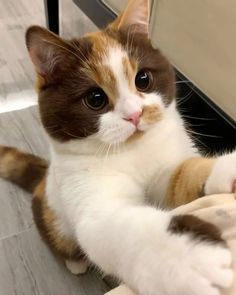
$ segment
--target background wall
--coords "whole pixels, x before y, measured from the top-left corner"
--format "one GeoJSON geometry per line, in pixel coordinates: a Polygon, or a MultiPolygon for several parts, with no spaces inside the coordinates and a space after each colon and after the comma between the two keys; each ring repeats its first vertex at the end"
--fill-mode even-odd
{"type": "Polygon", "coordinates": [[[236,119],[236,0],[228,0],[224,1],[220,0],[180,0],[176,1],[170,0],[155,1],[152,14],[152,37],[154,44],[160,47],[171,60],[174,65],[186,76],[191,80],[208,96],[218,105],[234,119],[236,119]]]}
{"type": "MultiPolygon", "coordinates": [[[[219,106],[234,119],[236,119],[236,19],[236,0],[153,0],[151,7],[151,36],[154,44],[162,49],[179,71],[185,75],[219,106]]],[[[111,6],[114,11],[121,11],[125,6],[128,0],[104,0],[104,2],[111,6]]]]}

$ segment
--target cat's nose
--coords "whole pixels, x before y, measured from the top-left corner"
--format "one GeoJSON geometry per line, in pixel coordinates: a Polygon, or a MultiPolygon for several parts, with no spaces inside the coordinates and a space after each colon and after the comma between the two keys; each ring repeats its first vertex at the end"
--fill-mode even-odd
{"type": "Polygon", "coordinates": [[[140,120],[141,113],[143,112],[139,111],[136,111],[138,112],[135,112],[129,115],[124,119],[128,121],[129,121],[135,125],[136,126],[137,126],[140,120]]]}

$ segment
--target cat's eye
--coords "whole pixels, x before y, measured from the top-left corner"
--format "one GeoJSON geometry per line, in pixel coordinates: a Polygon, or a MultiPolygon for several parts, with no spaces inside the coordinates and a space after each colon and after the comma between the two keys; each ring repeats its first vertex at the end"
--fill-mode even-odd
{"type": "Polygon", "coordinates": [[[138,72],[135,78],[135,82],[136,88],[140,91],[144,92],[148,90],[150,88],[152,80],[152,75],[149,71],[145,70],[142,70],[138,72]]]}
{"type": "Polygon", "coordinates": [[[103,109],[106,106],[108,102],[108,98],[104,91],[102,89],[98,88],[98,89],[93,90],[86,95],[83,100],[86,106],[93,110],[97,110],[96,111],[103,109]]]}

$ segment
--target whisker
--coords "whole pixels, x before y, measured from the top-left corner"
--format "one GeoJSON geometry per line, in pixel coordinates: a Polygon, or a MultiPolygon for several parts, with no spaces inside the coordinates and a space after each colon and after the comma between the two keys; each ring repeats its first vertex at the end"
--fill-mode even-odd
{"type": "Polygon", "coordinates": [[[63,129],[61,131],[66,134],[73,137],[74,138],[79,139],[83,138],[78,136],[77,136],[63,129]]]}
{"type": "Polygon", "coordinates": [[[223,137],[215,135],[203,134],[192,130],[188,130],[189,132],[193,134],[207,137],[212,138],[223,138],[223,137]]]}
{"type": "Polygon", "coordinates": [[[74,53],[74,52],[67,48],[56,43],[52,42],[49,41],[44,39],[43,41],[46,43],[50,44],[65,50],[73,55],[78,59],[81,61],[82,60],[81,57],[80,57],[74,53]]]}
{"type": "Polygon", "coordinates": [[[192,93],[193,93],[193,89],[191,89],[191,90],[186,96],[182,97],[179,98],[177,102],[177,106],[179,106],[183,104],[185,102],[190,98],[192,93]]]}
{"type": "Polygon", "coordinates": [[[99,154],[102,155],[105,150],[105,149],[107,145],[105,143],[101,143],[97,150],[96,154],[95,155],[95,156],[99,156],[99,154]]]}
{"type": "Polygon", "coordinates": [[[104,162],[106,162],[108,158],[110,149],[112,145],[113,144],[109,144],[108,148],[107,149],[106,155],[104,159],[104,162]]]}
{"type": "Polygon", "coordinates": [[[79,47],[74,41],[72,44],[76,49],[77,50],[78,50],[85,60],[83,60],[87,62],[88,65],[89,61],[88,56],[87,58],[83,52],[82,51],[80,47],[79,49],[79,47]]]}
{"type": "Polygon", "coordinates": [[[206,148],[207,148],[209,147],[200,140],[200,139],[195,137],[194,140],[196,141],[206,148]]]}
{"type": "Polygon", "coordinates": [[[192,82],[187,80],[183,80],[181,81],[176,81],[175,84],[189,83],[192,84],[192,82]]]}
{"type": "Polygon", "coordinates": [[[196,119],[201,120],[208,120],[206,121],[210,120],[209,121],[213,120],[217,120],[213,118],[204,118],[191,116],[185,115],[180,115],[184,118],[196,119]]]}

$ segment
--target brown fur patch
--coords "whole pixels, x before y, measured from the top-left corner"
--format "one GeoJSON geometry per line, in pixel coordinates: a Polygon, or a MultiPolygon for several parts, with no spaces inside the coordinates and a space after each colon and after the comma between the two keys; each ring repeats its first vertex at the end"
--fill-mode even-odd
{"type": "Polygon", "coordinates": [[[169,185],[165,199],[165,203],[164,206],[170,208],[174,208],[181,205],[188,203],[200,197],[203,190],[202,189],[210,173],[215,160],[216,159],[210,158],[195,157],[185,161],[177,167],[172,176],[170,180],[169,185]]]}
{"type": "Polygon", "coordinates": [[[115,40],[111,38],[106,34],[102,31],[90,34],[86,36],[92,45],[92,49],[87,69],[86,70],[90,78],[95,80],[96,82],[107,94],[111,104],[114,108],[118,95],[118,90],[116,77],[111,69],[107,63],[106,65],[106,59],[108,56],[110,48],[121,48],[120,44],[115,40]]]}
{"type": "Polygon", "coordinates": [[[0,176],[3,178],[12,182],[29,192],[33,192],[35,188],[45,175],[47,170],[48,164],[46,161],[36,156],[22,152],[17,149],[9,147],[0,146],[0,176]]]}
{"type": "Polygon", "coordinates": [[[42,237],[56,255],[58,255],[65,259],[78,260],[85,256],[76,242],[63,236],[58,228],[57,224],[58,224],[56,215],[51,208],[47,205],[47,199],[45,195],[45,179],[39,185],[35,191],[33,200],[32,204],[32,208],[35,222],[37,226],[42,237]]]}
{"type": "Polygon", "coordinates": [[[142,114],[142,119],[143,119],[145,123],[150,124],[156,123],[157,122],[161,119],[163,115],[161,111],[159,106],[157,105],[146,105],[148,106],[144,106],[142,114]]]}
{"type": "Polygon", "coordinates": [[[198,240],[204,242],[216,243],[220,243],[224,244],[225,243],[223,239],[222,238],[220,230],[214,225],[208,222],[206,222],[193,215],[178,215],[172,217],[168,230],[172,233],[181,235],[188,234],[195,240],[198,240]]]}

